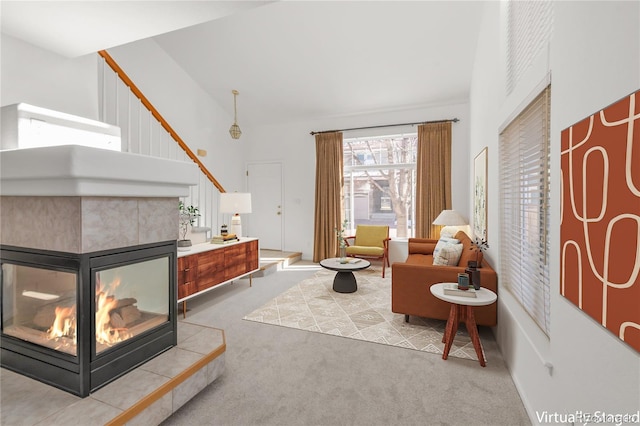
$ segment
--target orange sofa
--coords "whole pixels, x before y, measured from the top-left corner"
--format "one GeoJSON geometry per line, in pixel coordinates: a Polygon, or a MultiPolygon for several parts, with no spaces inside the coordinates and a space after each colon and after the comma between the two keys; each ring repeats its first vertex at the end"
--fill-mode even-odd
{"type": "MultiPolygon", "coordinates": [[[[455,236],[463,245],[463,251],[457,266],[445,266],[433,265],[433,252],[438,240],[410,238],[408,242],[408,256],[405,262],[395,262],[392,266],[392,312],[404,314],[407,323],[410,315],[435,319],[447,320],[451,305],[433,296],[430,291],[430,286],[437,283],[446,282],[457,282],[457,273],[464,273],[468,261],[476,259],[476,252],[471,240],[463,231],[459,231],[455,236]]],[[[473,309],[477,325],[493,326],[497,325],[497,303],[473,309]]],[[[480,266],[481,286],[497,293],[497,274],[486,261],[482,259],[481,251],[478,256],[480,266]]]]}

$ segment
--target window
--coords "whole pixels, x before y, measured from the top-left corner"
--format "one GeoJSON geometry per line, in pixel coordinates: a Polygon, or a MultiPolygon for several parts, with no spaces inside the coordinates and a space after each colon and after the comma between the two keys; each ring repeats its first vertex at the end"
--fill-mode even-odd
{"type": "Polygon", "coordinates": [[[506,87],[508,95],[516,87],[519,80],[531,66],[536,56],[548,46],[553,25],[553,1],[511,1],[506,2],[507,10],[507,52],[506,87]]]}
{"type": "Polygon", "coordinates": [[[390,237],[409,237],[414,235],[413,226],[416,165],[417,134],[348,139],[343,141],[344,189],[344,214],[352,231],[359,224],[390,225],[390,237]]]}
{"type": "Polygon", "coordinates": [[[514,296],[544,332],[548,335],[550,329],[549,306],[550,302],[549,285],[549,209],[550,153],[549,142],[550,86],[546,87],[505,129],[500,135],[499,146],[500,150],[501,252],[501,262],[500,281],[514,296]]]}

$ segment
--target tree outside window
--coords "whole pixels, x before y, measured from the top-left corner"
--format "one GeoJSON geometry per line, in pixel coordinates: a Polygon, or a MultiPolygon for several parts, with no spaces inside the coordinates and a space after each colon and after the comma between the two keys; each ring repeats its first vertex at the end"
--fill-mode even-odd
{"type": "Polygon", "coordinates": [[[344,139],[344,216],[349,222],[349,226],[353,231],[358,224],[389,225],[391,237],[410,237],[414,235],[413,219],[414,215],[415,174],[417,134],[350,139],[344,139]]]}

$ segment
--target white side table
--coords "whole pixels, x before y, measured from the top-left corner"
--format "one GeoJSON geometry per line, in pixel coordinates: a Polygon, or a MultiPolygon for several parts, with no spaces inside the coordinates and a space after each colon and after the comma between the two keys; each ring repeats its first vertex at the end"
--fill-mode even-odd
{"type": "Polygon", "coordinates": [[[395,237],[388,242],[388,258],[391,265],[395,262],[403,262],[407,259],[408,255],[408,238],[404,237],[395,237]]]}
{"type": "Polygon", "coordinates": [[[464,321],[480,363],[482,367],[486,366],[481,344],[478,333],[473,308],[476,306],[483,306],[493,304],[497,299],[497,294],[487,288],[482,288],[476,292],[477,297],[474,298],[470,297],[450,295],[444,293],[444,286],[452,283],[439,283],[431,286],[430,291],[435,297],[451,304],[451,307],[443,339],[445,346],[442,359],[446,360],[458,328],[459,322],[464,321]]]}

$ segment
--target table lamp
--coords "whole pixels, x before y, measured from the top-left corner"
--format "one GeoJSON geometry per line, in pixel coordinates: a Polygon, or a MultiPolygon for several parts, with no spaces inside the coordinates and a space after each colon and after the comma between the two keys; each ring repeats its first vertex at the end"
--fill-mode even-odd
{"type": "Polygon", "coordinates": [[[443,210],[437,217],[433,222],[433,225],[445,226],[441,230],[441,236],[448,236],[452,237],[456,234],[459,229],[459,227],[468,225],[467,221],[457,212],[454,210],[443,210]]]}
{"type": "Polygon", "coordinates": [[[235,234],[239,239],[242,235],[242,230],[240,214],[247,213],[251,213],[252,208],[251,205],[251,193],[241,193],[236,192],[232,193],[220,193],[220,200],[219,209],[221,213],[226,213],[233,214],[229,230],[230,233],[235,234]]]}

